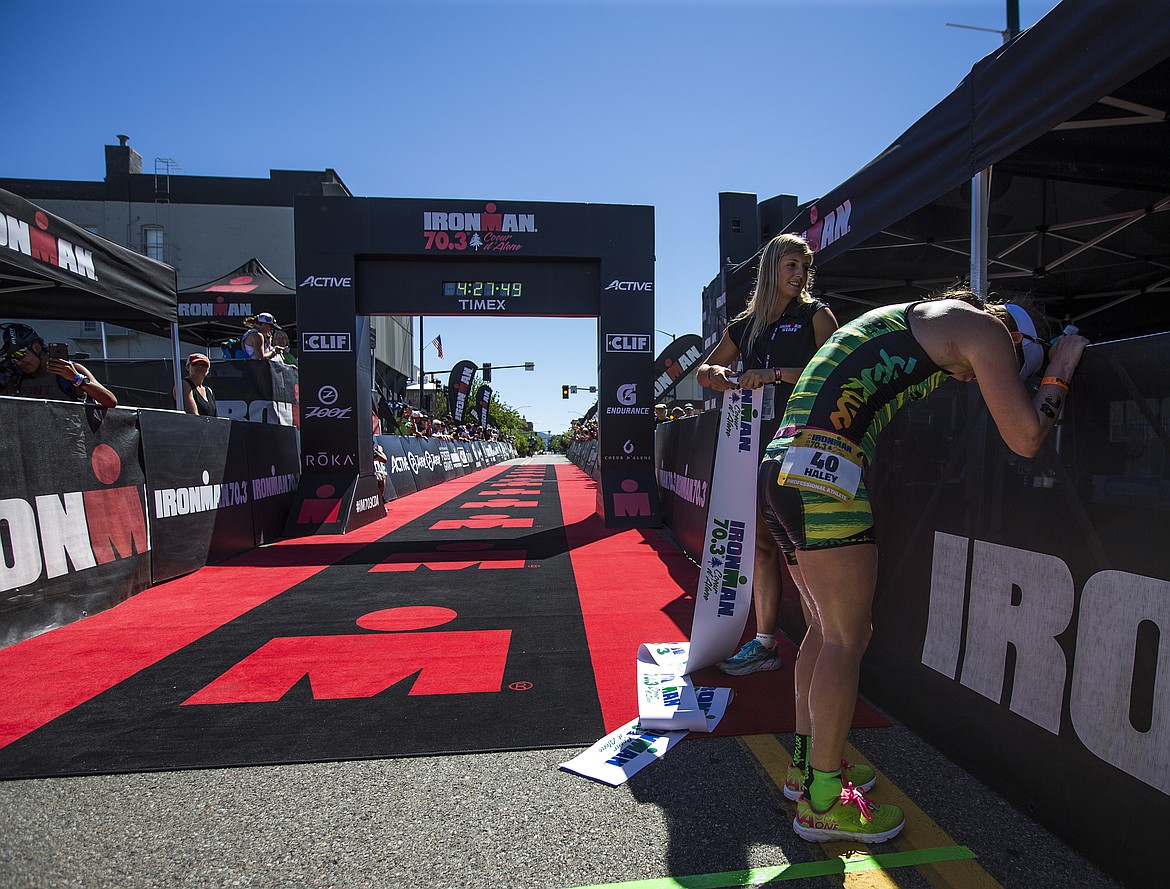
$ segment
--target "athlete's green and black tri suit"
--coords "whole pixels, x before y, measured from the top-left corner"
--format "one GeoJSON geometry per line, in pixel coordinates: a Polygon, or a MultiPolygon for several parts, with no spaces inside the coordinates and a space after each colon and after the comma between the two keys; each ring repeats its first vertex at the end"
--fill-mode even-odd
{"type": "Polygon", "coordinates": [[[908,303],[875,309],[840,327],[819,350],[802,374],[790,398],[776,437],[767,445],[759,476],[760,509],[782,551],[828,548],[874,542],[872,513],[861,471],[873,461],[878,435],[902,406],[926,396],[950,375],[934,363],[910,331],[908,315],[918,303],[908,303]],[[852,492],[851,477],[857,485],[852,492]]]}

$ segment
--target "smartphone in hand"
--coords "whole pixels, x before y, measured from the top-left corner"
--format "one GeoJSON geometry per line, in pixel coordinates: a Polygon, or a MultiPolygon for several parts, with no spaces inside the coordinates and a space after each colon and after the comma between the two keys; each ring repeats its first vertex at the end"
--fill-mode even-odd
{"type": "Polygon", "coordinates": [[[48,358],[53,359],[68,360],[68,345],[64,343],[48,343],[48,358]]]}

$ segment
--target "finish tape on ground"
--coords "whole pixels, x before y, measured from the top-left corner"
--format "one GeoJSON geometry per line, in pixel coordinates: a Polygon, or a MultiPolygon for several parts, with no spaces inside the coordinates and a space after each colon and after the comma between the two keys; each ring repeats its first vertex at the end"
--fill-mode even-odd
{"type": "Polygon", "coordinates": [[[695,608],[689,642],[654,641],[640,645],[636,662],[638,718],[614,730],[560,767],[615,787],[663,756],[690,732],[712,732],[732,700],[732,689],[695,686],[689,675],[734,653],[743,633],[751,606],[755,548],[756,484],[760,430],[758,396],[750,390],[731,390],[724,395],[708,508],[707,533],[695,597],[695,608]]]}
{"type": "Polygon", "coordinates": [[[729,889],[791,880],[885,869],[976,858],[975,854],[966,846],[954,846],[872,855],[859,855],[822,861],[799,863],[716,874],[671,877],[576,887],[572,889],[729,889]]]}

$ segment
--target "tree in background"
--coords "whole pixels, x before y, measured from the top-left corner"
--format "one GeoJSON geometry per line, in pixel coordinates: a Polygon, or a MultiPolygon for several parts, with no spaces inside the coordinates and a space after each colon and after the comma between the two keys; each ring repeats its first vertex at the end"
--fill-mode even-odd
{"type": "Polygon", "coordinates": [[[514,409],[494,393],[489,406],[489,423],[499,429],[501,438],[513,438],[517,453],[521,457],[529,455],[538,449],[539,437],[534,435],[531,430],[531,423],[526,420],[514,409]]]}
{"type": "MultiPolygon", "coordinates": [[[[493,386],[493,393],[488,411],[489,425],[498,429],[501,439],[514,439],[514,444],[519,456],[527,456],[542,448],[542,440],[531,430],[531,424],[506,402],[501,399],[493,386]]],[[[431,416],[441,418],[451,413],[447,400],[445,387],[431,393],[431,416]]],[[[478,373],[473,376],[470,387],[470,393],[477,393],[482,382],[478,373]]],[[[469,415],[468,424],[476,423],[469,415]]]]}

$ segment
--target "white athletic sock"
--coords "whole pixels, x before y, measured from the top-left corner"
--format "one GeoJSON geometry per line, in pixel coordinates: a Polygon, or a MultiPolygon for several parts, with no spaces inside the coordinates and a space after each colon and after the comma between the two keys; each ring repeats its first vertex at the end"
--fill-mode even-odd
{"type": "Polygon", "coordinates": [[[774,649],[777,643],[774,634],[762,634],[758,633],[755,637],[756,640],[766,648],[770,650],[774,649]]]}

